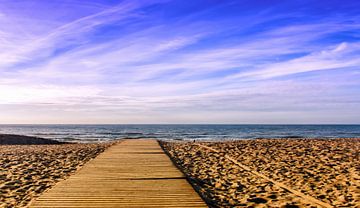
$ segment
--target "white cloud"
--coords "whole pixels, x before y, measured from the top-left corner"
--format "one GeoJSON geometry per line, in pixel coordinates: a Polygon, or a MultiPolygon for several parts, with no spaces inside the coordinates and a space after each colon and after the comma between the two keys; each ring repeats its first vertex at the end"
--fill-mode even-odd
{"type": "Polygon", "coordinates": [[[294,74],[321,70],[325,70],[359,66],[360,62],[360,59],[357,53],[360,52],[359,44],[357,43],[349,45],[350,44],[342,43],[331,49],[325,50],[318,52],[314,52],[306,56],[282,62],[278,63],[270,64],[260,67],[259,66],[260,70],[250,71],[252,72],[241,73],[236,76],[236,78],[263,79],[271,78],[276,77],[294,74]]]}
{"type": "Polygon", "coordinates": [[[55,103],[60,104],[67,104],[66,100],[73,97],[80,99],[87,99],[88,97],[92,97],[98,94],[100,91],[99,89],[92,87],[88,87],[84,86],[75,88],[72,87],[44,85],[26,86],[0,85],[0,105],[15,104],[27,104],[25,105],[42,103],[53,104],[55,103]]]}
{"type": "MultiPolygon", "coordinates": [[[[161,122],[204,122],[205,116],[212,115],[214,123],[218,119],[231,122],[240,122],[243,116],[246,121],[260,121],[262,115],[271,121],[271,115],[284,116],[288,112],[301,117],[301,113],[318,110],[325,106],[328,111],[338,111],[347,106],[357,109],[351,105],[359,103],[358,97],[344,93],[343,88],[352,88],[360,85],[356,78],[359,74],[353,68],[360,65],[359,44],[355,42],[326,44],[320,41],[317,45],[313,43],[330,34],[360,27],[356,25],[341,25],[337,21],[279,27],[255,33],[250,36],[218,39],[218,37],[229,31],[234,32],[234,26],[230,24],[213,29],[219,22],[206,23],[189,18],[167,23],[149,24],[152,15],[139,11],[148,5],[140,2],[126,1],[114,7],[101,7],[68,22],[41,21],[36,19],[26,21],[30,25],[25,25],[23,30],[9,24],[18,18],[0,15],[0,23],[6,22],[10,28],[0,27],[0,118],[10,118],[8,111],[21,115],[20,110],[14,110],[13,106],[26,109],[29,116],[41,111],[51,117],[58,115],[63,122],[74,122],[93,121],[114,123],[123,122],[161,122]],[[113,24],[120,30],[109,36],[101,35],[102,40],[98,41],[92,35],[108,24],[113,24]],[[290,78],[285,76],[301,73],[325,71],[322,76],[309,75],[310,78],[290,78]],[[327,70],[332,69],[341,70],[347,68],[342,76],[326,76],[328,80],[323,80],[327,70]],[[32,32],[31,27],[35,26],[40,22],[45,24],[32,32]],[[134,25],[138,26],[136,30],[126,31],[134,25]],[[215,36],[218,42],[212,42],[215,36]],[[78,119],[79,115],[85,119],[78,119]]],[[[245,30],[260,25],[269,20],[262,16],[252,22],[243,20],[245,30]]],[[[46,121],[46,115],[42,119],[46,121]]]]}

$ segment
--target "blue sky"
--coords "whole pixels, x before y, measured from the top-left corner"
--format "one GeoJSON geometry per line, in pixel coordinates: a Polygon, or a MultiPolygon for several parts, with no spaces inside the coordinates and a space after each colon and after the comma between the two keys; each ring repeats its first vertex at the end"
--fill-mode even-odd
{"type": "Polygon", "coordinates": [[[360,1],[351,0],[309,1],[262,0],[242,1],[198,0],[190,2],[165,0],[143,1],[105,1],[55,0],[51,1],[29,0],[0,0],[0,123],[298,123],[360,123],[360,1]]]}

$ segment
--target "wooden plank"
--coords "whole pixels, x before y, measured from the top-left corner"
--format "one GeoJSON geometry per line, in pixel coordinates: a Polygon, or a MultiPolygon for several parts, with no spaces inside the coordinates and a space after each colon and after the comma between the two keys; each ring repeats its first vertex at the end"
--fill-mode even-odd
{"type": "Polygon", "coordinates": [[[203,201],[187,181],[185,177],[172,163],[168,157],[163,151],[156,140],[150,140],[141,139],[137,140],[126,140],[109,148],[103,153],[93,160],[89,162],[79,171],[75,175],[71,176],[66,180],[60,182],[31,203],[30,207],[35,208],[41,208],[50,207],[57,208],[61,207],[66,208],[77,207],[75,208],[86,207],[192,207],[207,207],[203,201]]]}

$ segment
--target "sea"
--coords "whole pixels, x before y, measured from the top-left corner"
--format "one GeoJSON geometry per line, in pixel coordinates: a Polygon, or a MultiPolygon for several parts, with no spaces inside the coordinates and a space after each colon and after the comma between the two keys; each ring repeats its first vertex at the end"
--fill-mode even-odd
{"type": "Polygon", "coordinates": [[[210,124],[206,125],[202,124],[166,125],[154,124],[148,125],[129,124],[125,125],[0,125],[0,134],[15,134],[40,137],[62,141],[79,142],[104,142],[124,138],[152,138],[168,140],[235,140],[244,139],[267,138],[326,138],[330,139],[337,138],[360,138],[360,125],[226,125],[210,124]]]}

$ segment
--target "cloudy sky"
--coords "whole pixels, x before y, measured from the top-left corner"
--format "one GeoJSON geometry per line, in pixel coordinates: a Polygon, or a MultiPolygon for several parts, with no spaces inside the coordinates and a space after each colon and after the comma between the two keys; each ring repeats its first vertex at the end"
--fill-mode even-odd
{"type": "Polygon", "coordinates": [[[307,1],[269,0],[195,0],[190,2],[181,0],[124,0],[99,1],[65,0],[0,0],[0,123],[360,123],[360,1],[350,0],[307,1]]]}

